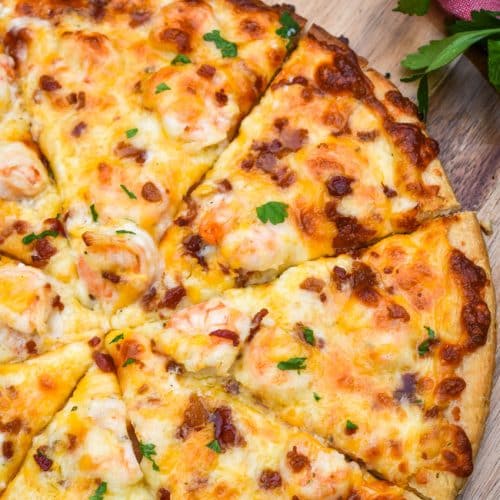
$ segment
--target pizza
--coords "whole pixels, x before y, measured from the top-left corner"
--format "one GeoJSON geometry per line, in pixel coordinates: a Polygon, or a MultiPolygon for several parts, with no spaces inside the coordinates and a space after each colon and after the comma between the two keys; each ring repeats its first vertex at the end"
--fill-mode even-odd
{"type": "Polygon", "coordinates": [[[0,498],[181,499],[233,498],[342,499],[351,500],[454,499],[472,473],[488,410],[496,342],[495,297],[487,253],[475,213],[461,211],[440,160],[438,144],[428,134],[413,102],[351,50],[345,37],[335,38],[285,5],[269,6],[257,0],[4,0],[0,14],[0,498]]]}

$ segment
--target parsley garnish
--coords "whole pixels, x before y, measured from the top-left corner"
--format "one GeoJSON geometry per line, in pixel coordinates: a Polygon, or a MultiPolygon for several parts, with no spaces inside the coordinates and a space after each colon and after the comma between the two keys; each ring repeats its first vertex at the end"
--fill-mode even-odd
{"type": "Polygon", "coordinates": [[[217,439],[214,439],[214,440],[207,444],[206,446],[212,450],[217,453],[221,453],[222,451],[222,450],[219,443],[217,439]]]}
{"type": "Polygon", "coordinates": [[[220,50],[223,58],[229,58],[237,56],[237,46],[236,44],[225,39],[221,36],[219,30],[214,30],[204,34],[202,38],[206,41],[214,42],[216,47],[220,50]]]}
{"type": "Polygon", "coordinates": [[[171,89],[165,82],[161,82],[161,83],[157,85],[155,90],[155,94],[158,94],[167,90],[171,90],[171,89]]]}
{"type": "Polygon", "coordinates": [[[354,431],[358,429],[358,425],[357,425],[350,420],[348,419],[346,422],[346,429],[352,431],[354,431]]]}
{"type": "Polygon", "coordinates": [[[95,222],[97,222],[99,216],[95,208],[95,204],[91,204],[93,205],[90,205],[90,211],[92,216],[92,220],[95,222]]]}
{"type": "Polygon", "coordinates": [[[428,12],[430,4],[430,0],[399,0],[397,7],[393,9],[393,11],[400,12],[410,15],[415,15],[420,16],[424,15],[428,12]]]}
{"type": "Polygon", "coordinates": [[[59,235],[58,231],[52,230],[45,230],[38,234],[32,233],[31,233],[27,235],[22,238],[22,243],[26,245],[31,243],[36,240],[41,239],[42,239],[49,236],[54,238],[58,236],[59,235]]]}
{"type": "Polygon", "coordinates": [[[289,12],[286,11],[281,14],[279,21],[282,27],[276,30],[276,34],[283,38],[288,40],[287,47],[286,45],[287,50],[290,49],[293,42],[293,38],[299,33],[300,27],[293,17],[289,12]]]}
{"type": "Polygon", "coordinates": [[[313,392],[313,396],[316,402],[317,400],[317,402],[320,401],[322,398],[315,392],[313,392]]]}
{"type": "Polygon", "coordinates": [[[133,358],[127,358],[125,362],[123,363],[122,367],[125,367],[136,362],[137,361],[133,358]]]}
{"type": "Polygon", "coordinates": [[[424,356],[429,350],[431,343],[436,339],[436,335],[434,330],[428,326],[424,326],[427,332],[428,336],[428,338],[418,345],[418,352],[419,356],[424,356]]]}
{"type": "Polygon", "coordinates": [[[73,406],[71,409],[71,412],[76,411],[78,407],[77,406],[73,406]]]}
{"type": "Polygon", "coordinates": [[[277,365],[278,369],[283,370],[297,370],[300,374],[300,370],[306,369],[306,367],[305,362],[307,358],[305,357],[295,357],[289,359],[285,361],[280,361],[277,365]]]}
{"type": "Polygon", "coordinates": [[[116,230],[115,233],[118,234],[131,234],[135,235],[136,233],[132,231],[126,230],[120,229],[122,230],[116,230]]]}
{"type": "Polygon", "coordinates": [[[287,218],[288,214],[288,205],[281,202],[272,201],[264,204],[256,208],[257,216],[261,222],[265,223],[269,221],[274,225],[281,223],[287,218]]]}
{"type": "Polygon", "coordinates": [[[130,199],[137,199],[136,195],[132,192],[128,190],[126,186],[122,184],[120,184],[121,189],[127,194],[130,199]]]}
{"type": "Polygon", "coordinates": [[[124,339],[124,335],[125,334],[121,333],[117,335],[110,341],[110,344],[115,343],[119,341],[124,339]]]}
{"type": "Polygon", "coordinates": [[[179,54],[175,56],[175,58],[171,61],[171,65],[186,64],[192,63],[189,57],[183,54],[179,54]]]}
{"type": "Polygon", "coordinates": [[[157,455],[154,444],[146,443],[139,442],[139,447],[140,451],[144,458],[148,459],[152,464],[153,470],[158,471],[160,470],[159,467],[155,461],[152,457],[156,455],[157,455]]]}
{"type": "Polygon", "coordinates": [[[315,339],[313,330],[307,327],[303,327],[303,330],[302,330],[305,341],[309,344],[313,346],[315,345],[315,339]]]}
{"type": "Polygon", "coordinates": [[[127,130],[125,133],[127,138],[131,138],[135,136],[138,132],[138,128],[134,128],[127,130]]]}
{"type": "Polygon", "coordinates": [[[107,491],[107,483],[102,481],[95,491],[89,498],[89,500],[103,500],[104,495],[107,491]]]}

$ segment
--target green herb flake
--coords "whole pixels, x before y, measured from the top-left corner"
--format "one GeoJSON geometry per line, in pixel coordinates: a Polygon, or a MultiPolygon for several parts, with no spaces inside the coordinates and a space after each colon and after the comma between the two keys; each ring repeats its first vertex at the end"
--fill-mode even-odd
{"type": "Polygon", "coordinates": [[[138,132],[138,128],[134,128],[127,130],[125,133],[127,138],[133,138],[138,132]]]}
{"type": "Polygon", "coordinates": [[[216,47],[220,50],[223,58],[229,58],[236,57],[238,52],[236,44],[225,39],[220,35],[220,30],[214,30],[204,34],[203,38],[205,41],[214,42],[216,47]]]}
{"type": "Polygon", "coordinates": [[[189,57],[183,54],[179,54],[175,56],[175,58],[171,61],[171,65],[188,64],[192,62],[189,57]]]}
{"type": "Polygon", "coordinates": [[[399,0],[397,7],[393,9],[393,11],[411,15],[423,16],[428,12],[430,4],[430,0],[399,0]]]}
{"type": "Polygon", "coordinates": [[[145,458],[151,462],[153,470],[158,471],[160,470],[159,467],[153,458],[153,456],[157,455],[155,448],[155,445],[150,443],[145,443],[139,442],[139,448],[142,455],[145,458]]]}
{"type": "Polygon", "coordinates": [[[137,361],[133,358],[127,358],[125,362],[123,363],[122,367],[125,367],[136,362],[137,361]]]}
{"type": "Polygon", "coordinates": [[[103,500],[104,496],[104,495],[107,491],[107,483],[102,481],[95,491],[89,498],[89,500],[103,500]]]}
{"type": "Polygon", "coordinates": [[[123,229],[119,230],[116,230],[115,233],[118,234],[130,234],[135,235],[136,233],[132,231],[128,230],[124,230],[123,229]]]}
{"type": "Polygon", "coordinates": [[[215,452],[220,454],[222,451],[221,447],[217,439],[212,440],[214,441],[209,442],[206,446],[215,452]]]}
{"type": "Polygon", "coordinates": [[[22,238],[22,243],[26,245],[27,245],[33,242],[33,241],[42,239],[46,237],[57,237],[59,234],[59,232],[54,230],[45,230],[38,234],[32,233],[31,233],[27,235],[22,238]]]}
{"type": "Polygon", "coordinates": [[[124,339],[124,335],[125,334],[121,333],[117,335],[110,341],[110,344],[116,343],[124,339]]]}
{"type": "Polygon", "coordinates": [[[313,392],[313,396],[316,402],[320,401],[322,398],[315,392],[313,392]]]}
{"type": "Polygon", "coordinates": [[[261,222],[265,223],[269,221],[274,225],[281,223],[288,217],[288,205],[284,203],[275,201],[270,201],[256,208],[257,216],[261,222]]]}
{"type": "Polygon", "coordinates": [[[276,30],[276,34],[283,38],[288,40],[287,47],[287,51],[292,47],[293,39],[300,31],[300,26],[289,12],[286,11],[281,14],[279,21],[282,27],[276,30]]]}
{"type": "Polygon", "coordinates": [[[99,217],[98,213],[95,208],[95,204],[91,204],[93,205],[90,205],[90,211],[92,218],[93,222],[97,222],[99,217]]]}
{"type": "Polygon", "coordinates": [[[356,431],[358,429],[358,425],[357,425],[350,420],[348,419],[346,422],[346,430],[352,431],[356,431]]]}
{"type": "Polygon", "coordinates": [[[79,408],[77,406],[73,406],[71,409],[71,412],[73,412],[77,410],[79,408]]]}
{"type": "Polygon", "coordinates": [[[430,347],[432,343],[437,337],[435,331],[431,328],[427,326],[423,326],[427,332],[428,336],[429,337],[418,345],[418,352],[419,356],[423,356],[427,353],[429,352],[430,347]]]}
{"type": "Polygon", "coordinates": [[[171,89],[165,82],[161,82],[161,83],[157,85],[155,90],[155,94],[158,94],[171,89]]]}
{"type": "Polygon", "coordinates": [[[305,341],[309,344],[313,346],[315,345],[315,339],[313,330],[307,327],[303,327],[302,331],[304,338],[305,341]]]}
{"type": "Polygon", "coordinates": [[[121,189],[125,192],[130,199],[137,199],[136,195],[132,192],[128,190],[126,186],[122,184],[120,184],[121,189]]]}
{"type": "Polygon", "coordinates": [[[280,361],[277,365],[278,369],[283,370],[297,370],[300,374],[300,370],[306,369],[306,364],[305,364],[307,357],[294,357],[284,361],[280,361]]]}

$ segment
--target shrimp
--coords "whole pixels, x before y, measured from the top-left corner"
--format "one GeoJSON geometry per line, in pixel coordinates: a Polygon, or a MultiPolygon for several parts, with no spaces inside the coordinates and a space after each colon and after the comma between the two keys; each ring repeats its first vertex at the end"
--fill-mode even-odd
{"type": "Polygon", "coordinates": [[[0,116],[7,112],[11,105],[11,84],[13,73],[13,67],[12,60],[7,56],[3,54],[0,54],[0,116]]]}
{"type": "Polygon", "coordinates": [[[214,200],[210,200],[209,206],[212,207],[201,215],[199,225],[198,232],[204,241],[211,245],[218,245],[234,222],[234,210],[223,200],[217,204],[214,200]]]}
{"type": "Polygon", "coordinates": [[[16,201],[28,198],[32,198],[43,191],[49,182],[48,176],[44,166],[35,152],[23,143],[19,142],[0,142],[0,199],[11,201],[16,201]]]}

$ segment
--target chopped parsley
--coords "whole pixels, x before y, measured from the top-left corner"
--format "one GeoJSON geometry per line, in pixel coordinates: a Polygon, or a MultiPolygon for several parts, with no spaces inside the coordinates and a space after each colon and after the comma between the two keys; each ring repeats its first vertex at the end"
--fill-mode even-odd
{"type": "Polygon", "coordinates": [[[132,231],[128,230],[124,230],[123,229],[119,230],[116,230],[115,233],[118,234],[131,234],[135,235],[136,233],[132,231]]]}
{"type": "Polygon", "coordinates": [[[98,213],[95,208],[95,204],[91,204],[93,205],[90,205],[90,211],[92,218],[93,222],[97,222],[99,217],[98,213]]]}
{"type": "Polygon", "coordinates": [[[136,362],[137,361],[133,358],[127,358],[125,362],[123,363],[122,367],[125,367],[136,362]]]}
{"type": "Polygon", "coordinates": [[[300,31],[300,27],[299,25],[290,13],[285,11],[281,15],[279,20],[281,27],[276,30],[276,34],[283,38],[289,40],[286,47],[288,51],[292,47],[293,39],[300,31]]]}
{"type": "Polygon", "coordinates": [[[137,199],[136,195],[132,192],[128,190],[126,186],[122,184],[120,184],[121,189],[127,194],[130,199],[137,199]]]}
{"type": "Polygon", "coordinates": [[[313,396],[316,402],[317,400],[317,402],[320,401],[322,398],[315,392],[313,392],[313,396]]]}
{"type": "Polygon", "coordinates": [[[152,464],[153,470],[158,471],[160,470],[159,467],[155,461],[152,457],[156,455],[157,455],[155,448],[155,445],[150,443],[145,443],[139,442],[139,447],[140,451],[144,458],[148,459],[152,464]]]}
{"type": "Polygon", "coordinates": [[[173,60],[171,61],[171,65],[188,64],[192,62],[189,57],[183,54],[177,54],[173,60]]]}
{"type": "Polygon", "coordinates": [[[119,341],[124,339],[124,335],[125,334],[121,333],[117,335],[110,341],[110,344],[117,343],[119,341]]]}
{"type": "Polygon", "coordinates": [[[161,82],[161,83],[157,85],[155,90],[155,94],[158,94],[171,89],[165,82],[161,82]]]}
{"type": "Polygon", "coordinates": [[[305,364],[307,357],[294,357],[284,361],[280,361],[277,365],[278,369],[283,370],[297,370],[300,374],[300,370],[306,369],[306,364],[305,364]]]}
{"type": "Polygon", "coordinates": [[[75,411],[79,408],[77,406],[73,406],[71,409],[71,412],[75,411]]]}
{"type": "Polygon", "coordinates": [[[348,419],[346,422],[346,429],[350,431],[355,431],[358,429],[358,425],[357,425],[350,420],[348,419]]]}
{"type": "Polygon", "coordinates": [[[313,330],[307,327],[303,327],[302,333],[303,333],[304,338],[307,343],[313,346],[315,345],[315,339],[313,330]]]}
{"type": "Polygon", "coordinates": [[[274,225],[281,223],[288,217],[288,205],[284,203],[275,201],[270,201],[256,208],[257,216],[261,222],[265,223],[269,221],[274,225]]]}
{"type": "Polygon", "coordinates": [[[424,326],[427,332],[428,336],[428,338],[418,345],[418,352],[419,356],[423,356],[427,353],[429,352],[429,348],[432,343],[436,338],[436,334],[434,330],[428,326],[424,326]]]}
{"type": "Polygon", "coordinates": [[[133,138],[138,132],[138,128],[134,128],[127,130],[125,133],[127,138],[133,138]]]}
{"type": "Polygon", "coordinates": [[[95,491],[89,498],[89,500],[103,500],[104,496],[104,495],[107,491],[107,483],[102,481],[95,491]]]}
{"type": "Polygon", "coordinates": [[[31,243],[36,240],[42,239],[49,236],[54,238],[58,236],[60,232],[53,230],[45,230],[38,234],[32,233],[31,233],[27,235],[22,238],[22,243],[26,245],[31,243]]]}
{"type": "Polygon", "coordinates": [[[221,453],[222,451],[221,447],[217,439],[214,439],[214,440],[207,444],[206,446],[212,450],[217,453],[221,453]]]}
{"type": "Polygon", "coordinates": [[[220,30],[214,30],[204,34],[203,38],[205,41],[214,42],[216,47],[216,48],[220,50],[223,58],[229,58],[236,57],[238,52],[236,44],[225,39],[220,35],[220,30]]]}

